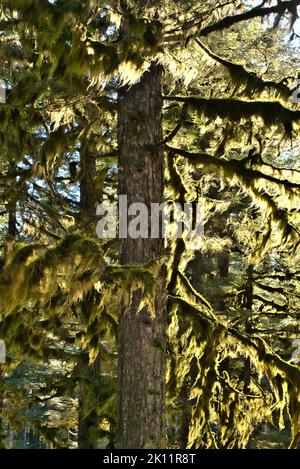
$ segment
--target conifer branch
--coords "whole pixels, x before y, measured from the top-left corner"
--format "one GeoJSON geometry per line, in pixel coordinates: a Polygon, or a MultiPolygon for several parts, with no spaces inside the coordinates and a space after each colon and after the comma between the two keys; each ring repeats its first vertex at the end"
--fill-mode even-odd
{"type": "MultiPolygon", "coordinates": [[[[290,1],[278,1],[277,5],[272,6],[268,7],[261,7],[259,6],[245,12],[230,16],[227,16],[218,21],[203,28],[199,30],[198,35],[204,37],[213,32],[221,31],[241,22],[256,18],[262,18],[271,14],[276,14],[281,17],[287,12],[292,15],[294,15],[297,8],[300,4],[300,0],[292,0],[290,1]]],[[[297,17],[293,19],[295,21],[297,17]]]]}
{"type": "Polygon", "coordinates": [[[264,81],[256,73],[247,71],[242,65],[231,62],[215,54],[205,45],[200,40],[196,38],[195,41],[202,50],[211,58],[225,67],[228,71],[236,87],[244,86],[243,94],[248,97],[252,96],[256,93],[260,93],[264,91],[273,91],[277,97],[278,96],[285,100],[286,100],[290,97],[294,90],[289,88],[286,84],[286,79],[282,79],[280,82],[272,81],[264,81]]]}
{"type": "Polygon", "coordinates": [[[184,96],[164,96],[164,100],[182,102],[188,104],[195,110],[209,118],[213,119],[217,117],[224,119],[228,119],[234,122],[239,122],[242,118],[261,117],[263,120],[265,125],[283,125],[286,133],[291,133],[293,123],[300,121],[300,110],[292,110],[275,101],[250,101],[227,98],[220,99],[212,98],[211,99],[194,96],[182,97],[184,96]]]}

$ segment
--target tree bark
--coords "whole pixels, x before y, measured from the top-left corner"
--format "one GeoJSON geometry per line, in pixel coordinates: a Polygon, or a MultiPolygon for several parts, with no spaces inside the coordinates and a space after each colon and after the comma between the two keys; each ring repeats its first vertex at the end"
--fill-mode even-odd
{"type": "MultiPolygon", "coordinates": [[[[15,240],[17,233],[16,212],[17,208],[17,204],[14,193],[12,193],[12,198],[8,202],[7,206],[8,214],[8,226],[6,244],[5,253],[5,257],[7,257],[9,243],[11,243],[15,240]]],[[[5,396],[5,386],[4,365],[0,364],[0,448],[5,448],[8,435],[5,426],[2,416],[4,404],[5,396]]],[[[15,172],[16,165],[14,162],[9,165],[9,172],[15,172]]],[[[6,339],[2,334],[3,330],[2,323],[0,323],[0,339],[6,339]]],[[[4,259],[4,264],[6,262],[4,259]]]]}
{"type": "MultiPolygon", "coordinates": [[[[80,165],[80,217],[82,225],[93,222],[95,220],[96,210],[96,191],[94,182],[94,178],[96,174],[96,161],[93,155],[89,154],[89,152],[84,144],[81,152],[80,165]]],[[[93,235],[94,233],[94,224],[93,226],[93,235]]]]}
{"type": "MultiPolygon", "coordinates": [[[[132,292],[131,303],[127,309],[121,299],[119,312],[118,415],[118,429],[117,448],[164,448],[165,379],[166,363],[165,341],[166,325],[166,285],[165,274],[162,269],[157,280],[157,290],[155,298],[155,318],[152,317],[147,307],[138,313],[142,295],[140,288],[132,292]]],[[[121,90],[119,96],[120,107],[118,127],[119,167],[119,194],[128,196],[128,207],[131,203],[142,202],[149,208],[151,203],[159,203],[163,202],[164,180],[164,168],[162,146],[162,120],[161,69],[159,65],[152,63],[150,69],[144,73],[139,83],[121,90]]],[[[142,265],[162,257],[164,250],[164,241],[161,237],[157,239],[133,239],[128,237],[120,241],[120,261],[122,265],[142,265]]]]}
{"type": "MultiPolygon", "coordinates": [[[[245,299],[244,303],[247,310],[247,317],[245,323],[245,332],[250,335],[251,331],[251,316],[253,304],[253,265],[249,265],[247,272],[247,281],[245,293],[245,299]]],[[[251,362],[249,357],[246,357],[244,363],[244,383],[243,390],[245,394],[250,394],[251,372],[251,362]]]]}
{"type": "Polygon", "coordinates": [[[81,353],[77,367],[79,375],[79,397],[78,420],[78,449],[95,449],[96,445],[93,437],[94,433],[93,430],[99,427],[99,418],[96,408],[92,409],[88,415],[85,414],[85,399],[87,399],[89,395],[89,387],[94,385],[99,380],[100,368],[100,361],[98,357],[92,365],[89,365],[89,358],[87,353],[81,353]]]}
{"type": "Polygon", "coordinates": [[[5,388],[4,371],[3,366],[4,365],[0,364],[0,449],[2,449],[6,447],[5,443],[7,438],[7,434],[2,416],[2,415],[4,404],[5,391],[4,386],[5,388]]]}
{"type": "MultiPolygon", "coordinates": [[[[89,365],[89,357],[87,353],[82,351],[77,365],[79,393],[78,412],[78,449],[94,449],[96,441],[91,434],[95,435],[94,430],[99,427],[99,418],[96,411],[96,408],[91,410],[89,414],[85,414],[85,402],[89,395],[89,387],[94,386],[100,378],[100,359],[98,356],[93,364],[89,365]]],[[[96,210],[96,195],[94,182],[94,178],[96,171],[96,162],[94,157],[90,155],[84,145],[81,152],[80,171],[80,219],[83,230],[89,232],[95,218],[96,210]]],[[[83,301],[81,308],[83,317],[89,317],[88,304],[83,301]]]]}
{"type": "Polygon", "coordinates": [[[217,263],[219,272],[219,276],[222,278],[227,278],[229,274],[229,252],[225,251],[220,253],[217,256],[217,263]]]}

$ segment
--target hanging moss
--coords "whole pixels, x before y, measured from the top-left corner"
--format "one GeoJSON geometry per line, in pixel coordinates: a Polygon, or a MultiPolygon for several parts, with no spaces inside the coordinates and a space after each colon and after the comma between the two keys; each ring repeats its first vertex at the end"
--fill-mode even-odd
{"type": "Polygon", "coordinates": [[[220,174],[222,178],[227,178],[236,182],[241,185],[244,189],[250,193],[254,200],[264,211],[268,220],[266,231],[261,237],[260,246],[255,255],[263,255],[268,248],[274,226],[276,230],[278,238],[278,243],[282,242],[295,248],[297,248],[299,240],[298,228],[291,223],[288,210],[279,208],[275,200],[280,196],[295,203],[296,191],[294,190],[299,189],[299,184],[264,173],[257,169],[253,169],[247,165],[248,160],[244,160],[240,161],[234,160],[229,161],[222,158],[220,159],[204,153],[195,153],[167,146],[168,151],[172,154],[176,155],[180,155],[187,158],[195,163],[199,163],[204,164],[207,168],[211,167],[220,174]],[[265,190],[269,186],[270,194],[265,190]]]}
{"type": "MultiPolygon", "coordinates": [[[[300,379],[300,370],[296,367],[285,362],[269,348],[262,339],[249,336],[232,327],[226,327],[214,317],[208,316],[205,311],[181,296],[171,296],[169,301],[170,311],[173,319],[170,326],[171,342],[175,348],[178,341],[182,344],[181,353],[176,355],[178,361],[176,365],[170,361],[169,378],[171,385],[169,392],[174,392],[175,385],[177,395],[183,383],[184,378],[190,371],[190,363],[193,357],[197,357],[198,363],[198,373],[196,379],[190,384],[190,396],[193,400],[192,409],[192,416],[189,434],[189,447],[216,447],[219,441],[219,447],[245,447],[249,437],[249,428],[255,421],[268,420],[278,408],[282,414],[285,408],[289,413],[293,436],[290,447],[297,447],[299,435],[300,417],[299,387],[300,379]],[[264,396],[257,392],[247,401],[248,396],[242,395],[231,382],[228,374],[219,375],[220,362],[227,356],[250,356],[256,369],[268,377],[272,390],[274,401],[272,407],[265,407],[264,396]],[[185,334],[178,337],[178,326],[174,330],[174,326],[180,318],[189,319],[191,326],[185,334]],[[211,426],[213,422],[218,422],[218,436],[211,426]],[[248,421],[245,406],[252,416],[248,421]],[[220,408],[215,408],[216,402],[220,408]],[[218,399],[214,400],[217,393],[218,399]]],[[[273,397],[269,394],[269,404],[273,397]]]]}
{"type": "Polygon", "coordinates": [[[243,119],[249,119],[253,117],[261,117],[266,126],[275,125],[283,127],[285,132],[289,135],[291,135],[293,123],[300,121],[300,111],[288,109],[278,102],[266,101],[246,101],[228,98],[220,99],[209,99],[193,96],[184,97],[176,96],[165,96],[164,100],[171,101],[183,102],[189,105],[191,109],[195,110],[210,119],[219,118],[233,122],[239,122],[243,119]]]}
{"type": "Polygon", "coordinates": [[[199,40],[195,38],[195,41],[204,52],[211,58],[224,67],[229,73],[235,92],[240,91],[245,98],[252,98],[265,91],[275,98],[280,98],[286,102],[290,99],[293,91],[285,84],[284,78],[281,82],[269,81],[265,81],[255,74],[255,73],[247,71],[242,65],[231,62],[215,54],[199,40]]]}

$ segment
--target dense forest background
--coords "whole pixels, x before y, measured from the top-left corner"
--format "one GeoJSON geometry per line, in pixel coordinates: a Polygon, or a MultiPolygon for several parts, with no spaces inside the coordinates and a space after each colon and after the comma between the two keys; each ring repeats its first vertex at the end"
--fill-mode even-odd
{"type": "Polygon", "coordinates": [[[299,1],[179,0],[0,0],[0,78],[7,93],[0,105],[0,339],[6,343],[6,361],[0,365],[0,448],[299,448],[300,432],[300,266],[299,262],[300,112],[298,86],[300,34],[299,1]],[[123,193],[129,202],[158,203],[165,201],[204,206],[204,234],[190,242],[187,233],[177,239],[171,228],[166,238],[99,238],[96,231],[101,203],[116,203],[123,193]]]}

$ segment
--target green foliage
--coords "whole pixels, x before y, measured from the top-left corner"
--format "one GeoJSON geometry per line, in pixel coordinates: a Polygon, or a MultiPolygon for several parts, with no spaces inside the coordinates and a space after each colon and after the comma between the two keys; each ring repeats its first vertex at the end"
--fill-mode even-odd
{"type": "MultiPolygon", "coordinates": [[[[139,312],[146,306],[155,321],[154,301],[159,270],[167,262],[169,287],[168,416],[175,421],[175,447],[178,443],[178,421],[187,415],[187,447],[216,448],[247,447],[253,431],[263,423],[277,423],[291,427],[293,449],[300,444],[299,367],[292,365],[284,345],[276,343],[276,331],[285,329],[284,314],[296,338],[300,327],[295,316],[299,303],[299,272],[292,267],[299,245],[299,168],[296,163],[300,110],[290,101],[298,51],[288,45],[285,29],[278,25],[285,12],[295,24],[294,0],[250,9],[245,1],[230,1],[223,5],[212,1],[108,2],[69,0],[3,0],[0,7],[1,45],[0,77],[7,83],[7,102],[0,105],[0,233],[1,237],[0,294],[1,333],[8,344],[7,378],[0,377],[0,415],[17,431],[30,423],[52,447],[72,446],[67,432],[80,426],[79,414],[90,422],[88,436],[93,445],[114,444],[116,419],[116,355],[119,299],[129,305],[136,290],[142,291],[139,312]],[[114,201],[117,195],[116,140],[119,105],[117,97],[120,88],[136,84],[153,60],[163,64],[165,141],[159,143],[166,151],[166,199],[181,203],[205,201],[205,238],[190,250],[187,240],[166,239],[168,256],[148,265],[119,267],[117,259],[117,241],[98,242],[95,238],[94,202],[114,201]],[[240,266],[223,278],[220,274],[222,255],[240,266]],[[258,20],[276,14],[276,31],[258,20]],[[95,200],[84,201],[83,187],[86,180],[95,200]],[[15,218],[15,239],[8,239],[11,219],[15,218]],[[95,164],[92,170],[83,165],[87,154],[95,164]],[[248,279],[249,265],[254,267],[253,279],[248,279]],[[28,380],[37,393],[29,394],[28,380]],[[70,175],[72,162],[79,171],[70,175]],[[45,402],[49,403],[46,412],[40,412],[45,402]],[[247,368],[251,381],[245,384],[247,368]],[[263,319],[271,313],[272,321],[263,319]]],[[[121,109],[139,125],[135,109],[121,109]]]]}

